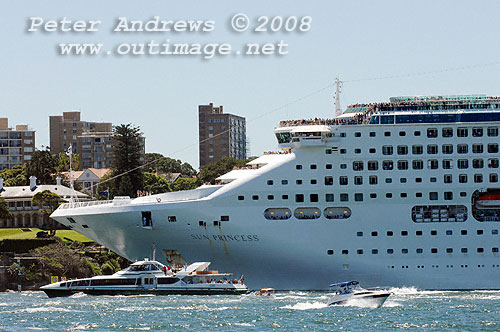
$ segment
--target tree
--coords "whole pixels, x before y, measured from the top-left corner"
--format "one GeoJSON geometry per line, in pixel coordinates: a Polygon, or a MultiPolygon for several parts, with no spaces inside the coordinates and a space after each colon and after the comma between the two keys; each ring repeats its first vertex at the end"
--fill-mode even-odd
{"type": "Polygon", "coordinates": [[[141,139],[141,134],[139,127],[135,127],[130,124],[122,124],[114,127],[113,132],[113,140],[115,144],[112,162],[112,177],[116,177],[113,182],[113,188],[112,195],[137,197],[137,190],[142,189],[143,185],[143,172],[141,168],[141,163],[140,159],[143,151],[141,139]]]}
{"type": "MultiPolygon", "coordinates": [[[[61,152],[53,156],[54,160],[55,158],[55,168],[57,173],[65,172],[69,171],[70,157],[64,152],[61,152]]],[[[77,170],[79,166],[79,154],[73,153],[71,157],[71,165],[73,170],[77,170]]]]}
{"type": "Polygon", "coordinates": [[[195,178],[178,178],[171,186],[172,191],[176,191],[187,190],[195,189],[197,186],[197,179],[195,178]]]}
{"type": "MultiPolygon", "coordinates": [[[[60,196],[48,190],[44,190],[35,194],[32,199],[32,206],[38,206],[40,212],[45,215],[50,216],[55,209],[57,209],[58,205],[61,200],[60,196]]],[[[55,236],[55,229],[51,228],[51,234],[55,236]]]]}
{"type": "Polygon", "coordinates": [[[4,185],[7,186],[22,186],[27,184],[28,180],[26,174],[26,164],[22,165],[17,165],[15,166],[11,169],[6,169],[0,172],[0,177],[4,178],[4,185]]]}
{"type": "Polygon", "coordinates": [[[28,177],[32,176],[36,176],[39,183],[46,184],[51,184],[55,183],[54,173],[56,175],[56,159],[50,153],[48,149],[43,150],[36,150],[32,155],[32,159],[27,163],[26,168],[26,173],[28,177]]]}
{"type": "Polygon", "coordinates": [[[145,157],[145,163],[144,170],[145,172],[165,174],[168,173],[181,173],[184,177],[190,177],[196,175],[196,172],[192,166],[188,163],[184,163],[180,160],[176,160],[172,158],[166,157],[159,153],[147,153],[145,157]]]}
{"type": "Polygon", "coordinates": [[[167,180],[162,177],[158,176],[152,173],[146,172],[144,174],[144,190],[153,194],[157,194],[167,192],[171,191],[170,190],[167,180]]]}
{"type": "Polygon", "coordinates": [[[11,219],[13,216],[9,208],[7,203],[3,197],[0,197],[0,219],[11,219]]]}
{"type": "Polygon", "coordinates": [[[215,179],[220,176],[230,171],[235,167],[243,167],[252,159],[242,160],[238,160],[231,157],[225,157],[214,163],[209,165],[203,166],[198,177],[199,182],[206,183],[215,184],[215,179]]]}

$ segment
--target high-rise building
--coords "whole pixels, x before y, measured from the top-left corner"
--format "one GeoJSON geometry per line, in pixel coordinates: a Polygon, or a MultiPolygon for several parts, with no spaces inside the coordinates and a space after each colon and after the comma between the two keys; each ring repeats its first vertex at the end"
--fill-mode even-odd
{"type": "MultiPolygon", "coordinates": [[[[113,152],[113,143],[112,139],[113,133],[112,123],[82,121],[80,115],[80,111],[74,111],[70,112],[63,112],[63,116],[50,116],[49,120],[50,124],[50,152],[54,154],[67,151],[71,144],[73,153],[78,153],[80,158],[79,168],[81,170],[92,168],[102,169],[111,167],[113,152]]],[[[145,139],[141,138],[143,149],[143,154],[145,154],[145,139]]]]}
{"type": "Polygon", "coordinates": [[[31,160],[31,156],[35,149],[35,130],[29,129],[27,125],[16,125],[15,129],[9,127],[8,122],[8,118],[0,118],[0,170],[7,169],[12,169],[15,165],[20,165],[31,160]]]}
{"type": "Polygon", "coordinates": [[[232,157],[236,159],[246,159],[246,121],[244,117],[239,116],[227,113],[223,114],[223,106],[215,107],[212,102],[208,105],[199,105],[199,153],[200,167],[213,163],[225,157],[232,157]]]}

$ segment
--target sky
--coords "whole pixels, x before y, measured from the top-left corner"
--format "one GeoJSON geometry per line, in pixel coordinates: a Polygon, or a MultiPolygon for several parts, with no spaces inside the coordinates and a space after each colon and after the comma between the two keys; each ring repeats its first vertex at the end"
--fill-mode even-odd
{"type": "Polygon", "coordinates": [[[392,96],[413,95],[474,94],[500,95],[500,1],[383,1],[301,1],[265,0],[242,1],[98,0],[74,1],[0,0],[0,117],[8,117],[10,126],[25,124],[36,131],[37,148],[49,145],[49,116],[80,109],[84,121],[131,123],[140,127],[146,139],[146,152],[157,152],[198,166],[198,105],[211,103],[224,106],[224,111],[246,117],[250,155],[255,156],[278,148],[273,132],[280,120],[334,116],[334,79],[338,76],[344,83],[340,101],[343,108],[350,104],[386,101],[392,96]],[[228,43],[235,50],[244,49],[246,43],[285,43],[287,55],[219,55],[207,60],[198,55],[116,55],[116,49],[120,44],[147,43],[153,40],[160,43],[228,43]],[[213,20],[213,30],[206,32],[113,32],[120,17],[146,22],[156,16],[165,21],[213,20]],[[44,22],[66,18],[71,21],[101,21],[96,32],[42,31],[43,24],[29,33],[31,17],[40,17],[44,22]],[[60,43],[102,43],[112,54],[86,55],[60,55],[57,48],[60,43]],[[284,21],[293,16],[300,22],[306,16],[311,17],[310,26],[274,32],[269,22],[263,26],[268,31],[252,31],[266,19],[261,16],[269,18],[281,17],[284,21]],[[239,33],[231,27],[231,19],[240,12],[250,19],[249,29],[239,33]]]}

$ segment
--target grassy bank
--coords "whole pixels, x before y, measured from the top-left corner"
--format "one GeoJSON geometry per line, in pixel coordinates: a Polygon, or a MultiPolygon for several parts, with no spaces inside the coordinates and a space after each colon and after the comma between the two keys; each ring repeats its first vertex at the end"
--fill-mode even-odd
{"type": "MultiPolygon", "coordinates": [[[[36,233],[42,230],[35,228],[0,228],[0,241],[6,239],[32,239],[36,238],[36,233]],[[24,231],[21,229],[29,229],[32,231],[24,231]]],[[[93,241],[75,231],[71,230],[57,230],[55,235],[65,241],[71,240],[72,241],[87,242],[91,242],[93,241]]]]}

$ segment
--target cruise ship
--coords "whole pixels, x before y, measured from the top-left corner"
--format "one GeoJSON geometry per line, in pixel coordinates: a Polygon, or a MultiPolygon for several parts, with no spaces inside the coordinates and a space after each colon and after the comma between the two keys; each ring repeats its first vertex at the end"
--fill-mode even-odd
{"type": "Polygon", "coordinates": [[[136,198],[118,197],[110,201],[67,203],[60,206],[51,217],[132,261],[150,256],[152,244],[161,250],[159,260],[169,265],[202,260],[212,262],[222,269],[242,272],[249,288],[271,287],[282,290],[325,290],[332,281],[358,280],[366,286],[413,286],[423,289],[500,289],[500,186],[498,182],[499,157],[500,98],[481,95],[437,96],[396,97],[387,102],[349,106],[344,113],[331,119],[316,119],[283,121],[275,129],[279,152],[266,154],[250,162],[242,169],[235,169],[219,177],[215,185],[205,185],[194,190],[167,193],[136,198]]]}

